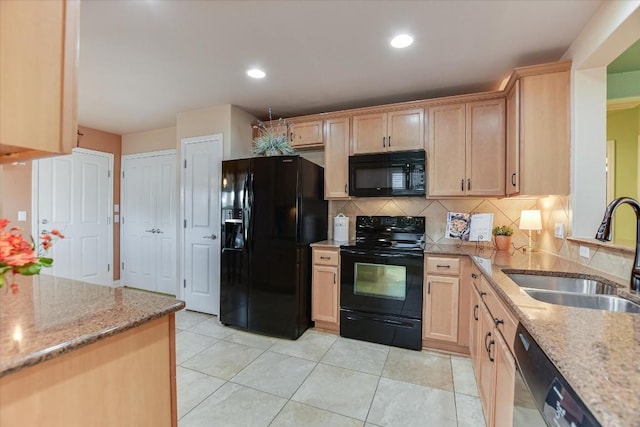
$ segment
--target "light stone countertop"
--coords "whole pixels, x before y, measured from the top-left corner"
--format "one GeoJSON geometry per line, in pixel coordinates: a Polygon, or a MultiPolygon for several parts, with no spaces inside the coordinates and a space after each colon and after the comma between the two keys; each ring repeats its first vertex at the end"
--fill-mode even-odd
{"type": "MultiPolygon", "coordinates": [[[[457,245],[426,244],[425,255],[468,255],[484,274],[490,284],[551,360],[603,426],[640,426],[640,314],[620,313],[550,304],[533,299],[507,276],[504,271],[549,274],[563,274],[597,279],[618,287],[618,295],[640,303],[640,294],[629,292],[627,281],[601,271],[544,252],[524,253],[516,251],[496,251],[488,244],[484,249],[473,244],[457,245]]],[[[340,242],[325,241],[314,244],[315,246],[340,247],[340,242]]]]}
{"type": "Polygon", "coordinates": [[[36,276],[15,276],[20,290],[14,296],[7,285],[0,290],[0,377],[37,364],[156,319],[182,309],[185,303],[174,298],[137,290],[94,285],[51,276],[40,275],[36,276]]]}

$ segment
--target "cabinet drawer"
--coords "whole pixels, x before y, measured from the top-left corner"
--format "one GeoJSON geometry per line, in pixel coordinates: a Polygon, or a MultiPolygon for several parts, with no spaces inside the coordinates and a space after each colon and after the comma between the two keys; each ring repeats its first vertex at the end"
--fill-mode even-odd
{"type": "Polygon", "coordinates": [[[313,264],[339,266],[339,251],[335,250],[319,249],[313,249],[313,264]]]}
{"type": "Polygon", "coordinates": [[[515,338],[517,323],[510,311],[496,294],[495,290],[489,284],[483,276],[480,280],[481,284],[481,291],[486,293],[484,295],[481,293],[483,301],[487,307],[493,319],[497,329],[501,332],[509,348],[513,353],[513,342],[515,338]]]}
{"type": "Polygon", "coordinates": [[[428,274],[433,273],[451,275],[459,275],[460,269],[460,258],[436,257],[428,257],[426,261],[426,273],[428,274]]]}

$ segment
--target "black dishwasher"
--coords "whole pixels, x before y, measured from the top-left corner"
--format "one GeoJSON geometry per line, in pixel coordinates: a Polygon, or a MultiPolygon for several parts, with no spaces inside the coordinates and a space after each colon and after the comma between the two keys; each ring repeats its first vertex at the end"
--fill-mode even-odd
{"type": "Polygon", "coordinates": [[[563,427],[597,427],[601,426],[582,401],[523,326],[519,324],[517,330],[514,345],[514,350],[518,371],[516,375],[516,385],[514,395],[514,427],[544,426],[563,427]]]}

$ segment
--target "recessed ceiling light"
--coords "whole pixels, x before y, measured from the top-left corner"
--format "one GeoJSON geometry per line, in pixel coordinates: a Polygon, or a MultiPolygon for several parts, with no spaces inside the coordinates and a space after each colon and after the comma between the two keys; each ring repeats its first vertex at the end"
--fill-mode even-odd
{"type": "Polygon", "coordinates": [[[267,74],[263,71],[259,69],[248,69],[246,73],[248,76],[256,79],[260,79],[265,77],[266,75],[267,74]]]}
{"type": "Polygon", "coordinates": [[[390,43],[392,47],[397,48],[404,48],[409,46],[413,43],[414,39],[411,35],[407,34],[401,34],[396,36],[392,39],[390,43]]]}

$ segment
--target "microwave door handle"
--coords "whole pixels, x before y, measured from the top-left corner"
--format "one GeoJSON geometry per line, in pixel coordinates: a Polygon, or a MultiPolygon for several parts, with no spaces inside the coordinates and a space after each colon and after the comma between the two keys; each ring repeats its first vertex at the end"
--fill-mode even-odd
{"type": "Polygon", "coordinates": [[[411,188],[411,168],[409,164],[406,164],[405,171],[405,177],[406,183],[405,188],[408,190],[412,189],[411,188]]]}

